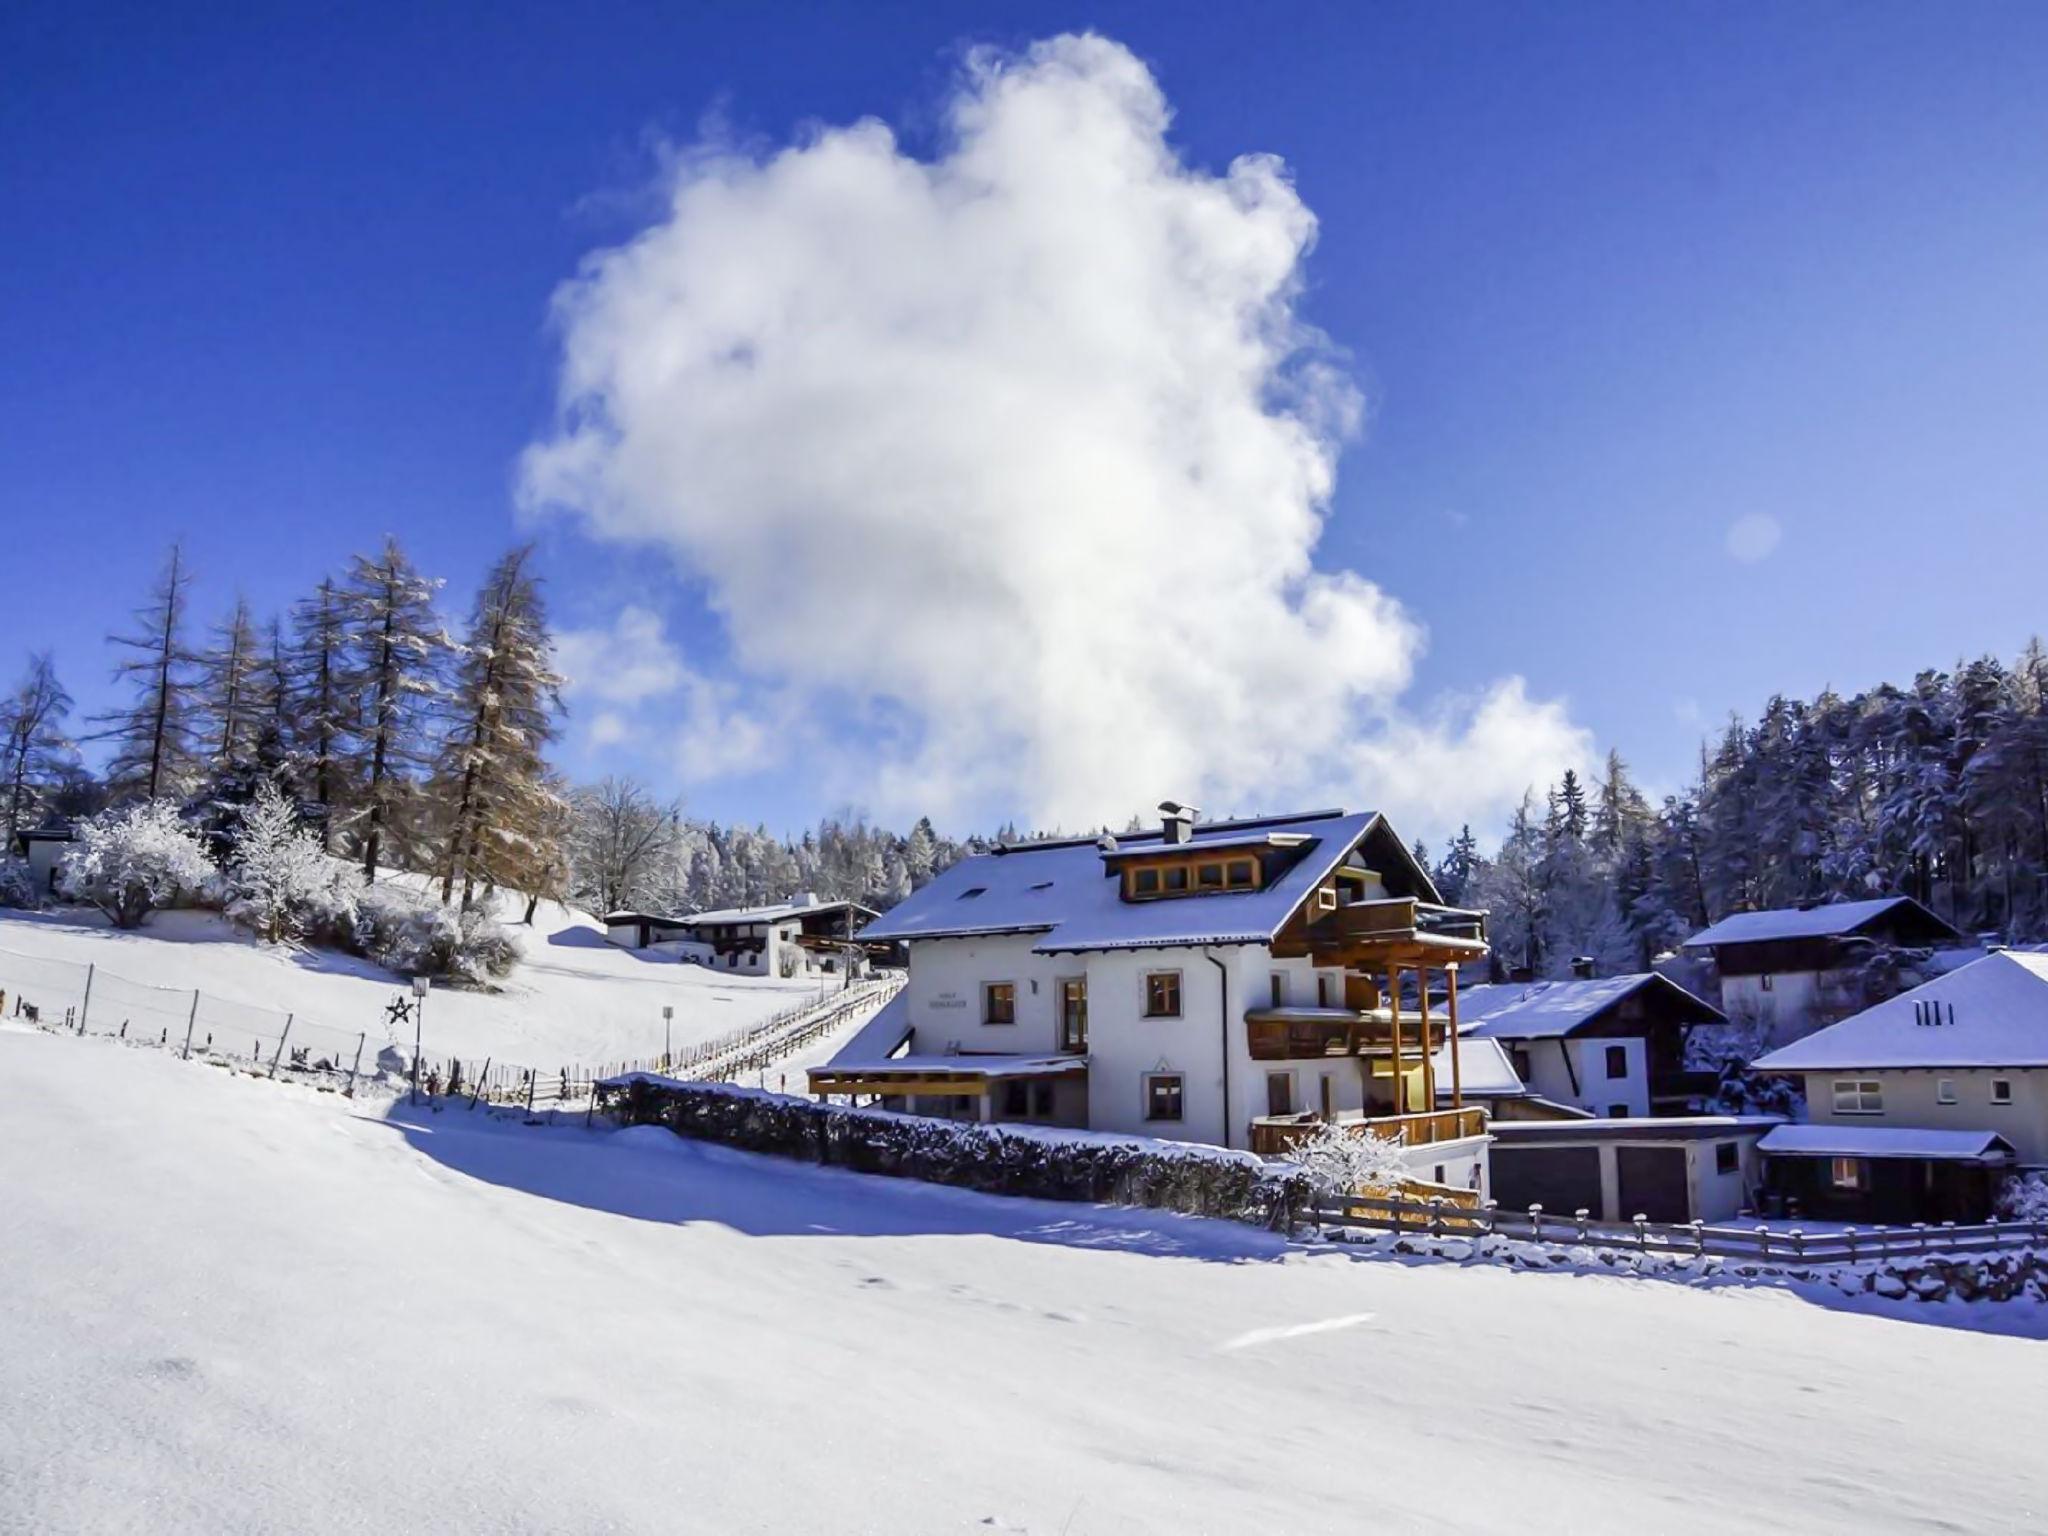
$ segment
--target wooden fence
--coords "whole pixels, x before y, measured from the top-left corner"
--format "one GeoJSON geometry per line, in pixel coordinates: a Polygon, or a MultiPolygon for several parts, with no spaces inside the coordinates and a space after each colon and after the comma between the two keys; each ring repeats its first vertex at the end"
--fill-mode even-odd
{"type": "Polygon", "coordinates": [[[1622,1247],[1677,1257],[1715,1256],[1794,1264],[1855,1263],[1928,1254],[1984,1253],[2048,1245],[2048,1222],[1989,1220],[1981,1224],[1927,1223],[1810,1232],[1762,1226],[1655,1223],[1639,1216],[1628,1222],[1594,1221],[1583,1208],[1568,1215],[1547,1213],[1540,1204],[1515,1212],[1490,1202],[1468,1207],[1441,1196],[1417,1197],[1397,1191],[1355,1195],[1314,1213],[1321,1225],[1449,1236],[1498,1236],[1559,1246],[1622,1247]]]}

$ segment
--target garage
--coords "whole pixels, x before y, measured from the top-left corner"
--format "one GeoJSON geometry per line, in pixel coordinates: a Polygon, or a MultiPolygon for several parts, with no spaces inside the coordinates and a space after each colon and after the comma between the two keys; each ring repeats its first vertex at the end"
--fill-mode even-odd
{"type": "Polygon", "coordinates": [[[1597,1212],[1601,1204],[1601,1170],[1599,1149],[1591,1146],[1559,1147],[1510,1147],[1497,1141],[1490,1155],[1493,1199],[1503,1207],[1518,1211],[1539,1203],[1548,1211],[1568,1213],[1584,1208],[1597,1212]]]}
{"type": "Polygon", "coordinates": [[[1659,1147],[1620,1145],[1616,1149],[1620,1217],[1628,1220],[1640,1215],[1654,1222],[1682,1223],[1692,1219],[1690,1183],[1686,1150],[1683,1146],[1659,1147]]]}

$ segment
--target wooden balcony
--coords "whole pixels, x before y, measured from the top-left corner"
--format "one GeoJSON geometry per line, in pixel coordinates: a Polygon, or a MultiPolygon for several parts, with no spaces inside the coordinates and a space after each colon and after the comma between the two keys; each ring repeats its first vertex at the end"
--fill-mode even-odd
{"type": "MultiPolygon", "coordinates": [[[[1340,1117],[1332,1123],[1348,1134],[1380,1136],[1410,1148],[1486,1134],[1486,1110],[1474,1107],[1378,1117],[1340,1117]]],[[[1263,1157],[1279,1157],[1322,1122],[1319,1116],[1307,1114],[1261,1117],[1250,1123],[1250,1150],[1263,1157]]]]}
{"type": "MultiPolygon", "coordinates": [[[[1245,1016],[1249,1053],[1255,1061],[1310,1060],[1332,1057],[1393,1054],[1394,1026],[1389,1010],[1282,1007],[1260,1007],[1247,1010],[1245,1016]]],[[[1424,1052],[1424,1023],[1419,1017],[1405,1013],[1400,1022],[1401,1053],[1418,1060],[1424,1052]]],[[[1428,1021],[1428,1049],[1432,1052],[1445,1042],[1448,1020],[1436,1016],[1428,1021]]]]}
{"type": "Polygon", "coordinates": [[[1488,952],[1484,912],[1434,905],[1412,897],[1395,897],[1355,902],[1322,911],[1311,918],[1306,927],[1303,951],[1317,965],[1377,969],[1395,965],[1437,965],[1481,958],[1488,952]]]}

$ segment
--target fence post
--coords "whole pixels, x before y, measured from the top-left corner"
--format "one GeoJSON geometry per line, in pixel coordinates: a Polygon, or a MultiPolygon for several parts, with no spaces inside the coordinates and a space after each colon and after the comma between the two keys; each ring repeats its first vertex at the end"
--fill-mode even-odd
{"type": "Polygon", "coordinates": [[[366,1032],[360,1032],[358,1045],[345,1090],[344,1096],[352,1098],[355,1084],[359,1070],[361,1056],[366,1038],[366,1032]]]}
{"type": "Polygon", "coordinates": [[[1636,1213],[1632,1219],[1636,1232],[1639,1251],[1646,1253],[1648,1248],[1647,1237],[1647,1216],[1643,1213],[1636,1213]]]}
{"type": "Polygon", "coordinates": [[[274,1079],[283,1054],[295,1014],[289,1013],[270,1067],[269,1077],[274,1079]]]}
{"type": "Polygon", "coordinates": [[[1805,1258],[1804,1249],[1805,1240],[1803,1230],[1795,1228],[1791,1230],[1790,1235],[1793,1241],[1795,1263],[1803,1263],[1805,1258]]]}
{"type": "Polygon", "coordinates": [[[1876,1257],[1880,1259],[1888,1257],[1890,1253],[1889,1242],[1889,1229],[1887,1225],[1880,1223],[1873,1226],[1873,1232],[1877,1245],[1876,1257]]]}
{"type": "Polygon", "coordinates": [[[1919,1248],[1922,1253],[1927,1252],[1929,1248],[1928,1224],[1924,1222],[1913,1223],[1914,1230],[1919,1234],[1919,1248]]]}
{"type": "Polygon", "coordinates": [[[1534,1203],[1529,1206],[1528,1211],[1531,1224],[1531,1240],[1539,1243],[1543,1240],[1541,1221],[1543,1209],[1541,1203],[1534,1203]]]}
{"type": "Polygon", "coordinates": [[[1704,1258],[1706,1251],[1704,1233],[1705,1224],[1703,1220],[1696,1218],[1690,1223],[1694,1239],[1695,1255],[1704,1258]]]}
{"type": "Polygon", "coordinates": [[[1493,1235],[1495,1228],[1495,1214],[1498,1208],[1496,1201],[1489,1199],[1482,1202],[1480,1209],[1482,1231],[1489,1236],[1493,1235]]]}
{"type": "Polygon", "coordinates": [[[1443,1201],[1441,1196],[1433,1196],[1429,1198],[1428,1231],[1433,1238],[1441,1235],[1441,1209],[1443,1201]]]}
{"type": "Polygon", "coordinates": [[[94,963],[89,963],[84,992],[79,1011],[78,1032],[82,1036],[86,1031],[87,1017],[89,1013],[90,998],[96,966],[94,963]]]}
{"type": "Polygon", "coordinates": [[[189,1059],[191,1041],[196,1019],[196,1015],[200,999],[200,992],[195,988],[193,1000],[188,1017],[188,1027],[181,1059],[189,1059]]]}
{"type": "Polygon", "coordinates": [[[1857,1244],[1858,1230],[1854,1225],[1846,1227],[1843,1234],[1848,1248],[1849,1260],[1853,1265],[1857,1260],[1857,1244]]]}
{"type": "Polygon", "coordinates": [[[1769,1258],[1769,1228],[1767,1224],[1759,1223],[1755,1230],[1759,1245],[1759,1256],[1763,1258],[1769,1258]]]}
{"type": "Polygon", "coordinates": [[[488,1077],[491,1068],[492,1058],[487,1056],[482,1072],[474,1081],[471,1099],[468,1107],[471,1112],[476,1108],[479,1096],[488,1077]]]}
{"type": "Polygon", "coordinates": [[[534,1101],[537,1073],[532,1069],[528,1069],[527,1113],[530,1119],[534,1112],[534,1101]]]}
{"type": "Polygon", "coordinates": [[[1577,1225],[1577,1236],[1580,1243],[1585,1243],[1588,1239],[1589,1208],[1576,1208],[1575,1213],[1575,1218],[1577,1225]]]}

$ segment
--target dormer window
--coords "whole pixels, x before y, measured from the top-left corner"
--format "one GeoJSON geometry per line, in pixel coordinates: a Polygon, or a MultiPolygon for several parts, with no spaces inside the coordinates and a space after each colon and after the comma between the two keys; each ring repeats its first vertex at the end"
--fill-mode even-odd
{"type": "Polygon", "coordinates": [[[1162,884],[1165,891],[1170,894],[1185,893],[1189,887],[1189,869],[1184,865],[1167,866],[1162,872],[1162,884]]]}
{"type": "Polygon", "coordinates": [[[1233,890],[1246,890],[1254,888],[1257,884],[1257,867],[1254,860],[1247,858],[1230,861],[1227,866],[1227,887],[1233,890]]]}
{"type": "Polygon", "coordinates": [[[1157,868],[1141,867],[1133,872],[1133,893],[1142,896],[1157,895],[1160,889],[1160,872],[1157,868]]]}
{"type": "Polygon", "coordinates": [[[1225,885],[1224,867],[1220,862],[1199,864],[1196,869],[1196,883],[1198,888],[1205,891],[1221,891],[1225,885]]]}

